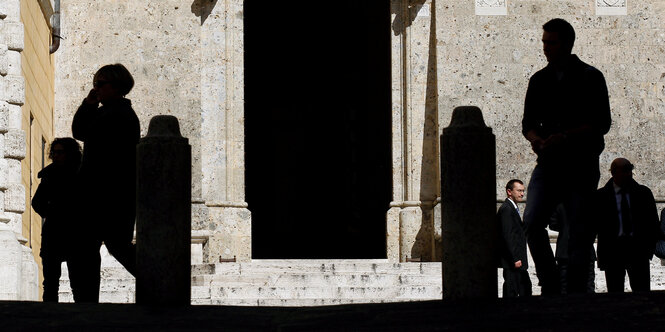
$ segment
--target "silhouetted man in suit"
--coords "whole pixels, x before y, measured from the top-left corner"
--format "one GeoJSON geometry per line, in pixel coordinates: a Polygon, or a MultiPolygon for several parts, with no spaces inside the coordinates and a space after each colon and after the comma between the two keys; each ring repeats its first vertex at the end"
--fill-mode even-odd
{"type": "Polygon", "coordinates": [[[637,183],[632,176],[633,165],[626,158],[616,158],[611,165],[611,171],[612,177],[605,186],[597,191],[595,210],[598,217],[593,220],[593,230],[598,233],[597,255],[599,268],[605,271],[608,292],[623,292],[626,271],[628,274],[632,291],[650,291],[650,268],[649,261],[653,256],[656,241],[660,234],[658,214],[653,195],[650,189],[637,183]]]}
{"type": "Polygon", "coordinates": [[[521,202],[524,196],[525,188],[522,181],[514,179],[508,182],[506,186],[506,191],[507,197],[497,213],[496,218],[501,226],[502,234],[501,266],[503,269],[503,276],[504,280],[503,289],[503,297],[531,296],[532,292],[532,285],[528,273],[527,245],[526,243],[525,226],[519,213],[519,209],[517,203],[521,202]]]}
{"type": "MultiPolygon", "coordinates": [[[[602,73],[595,68],[583,62],[576,55],[571,54],[576,33],[569,23],[561,19],[553,19],[543,26],[543,50],[548,62],[547,66],[534,74],[530,79],[525,101],[522,131],[537,156],[537,163],[529,183],[529,199],[525,208],[524,219],[527,226],[527,238],[543,295],[560,294],[559,274],[546,228],[555,209],[559,204],[563,204],[570,226],[571,237],[577,228],[577,208],[582,200],[592,194],[597,188],[599,177],[599,156],[604,148],[604,135],[609,131],[611,120],[607,87],[602,73]]],[[[585,258],[576,271],[572,263],[568,270],[568,292],[585,292],[588,273],[588,247],[584,251],[585,258]],[[574,283],[572,275],[577,276],[574,283]]],[[[581,249],[561,248],[568,251],[581,249]]]]}

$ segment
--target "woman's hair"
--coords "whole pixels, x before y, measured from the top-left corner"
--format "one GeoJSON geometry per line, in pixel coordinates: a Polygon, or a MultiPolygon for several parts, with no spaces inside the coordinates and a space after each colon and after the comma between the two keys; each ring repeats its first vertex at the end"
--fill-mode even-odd
{"type": "Polygon", "coordinates": [[[106,65],[102,67],[95,73],[94,77],[95,81],[100,76],[106,80],[116,89],[117,89],[121,96],[125,96],[131,91],[134,85],[134,80],[132,76],[125,66],[121,64],[117,63],[116,64],[106,65]]]}
{"type": "Polygon", "coordinates": [[[56,145],[60,145],[63,147],[66,157],[67,163],[80,163],[82,156],[81,148],[79,144],[75,139],[68,137],[61,138],[55,138],[51,144],[49,150],[49,159],[53,159],[54,148],[56,145]]]}

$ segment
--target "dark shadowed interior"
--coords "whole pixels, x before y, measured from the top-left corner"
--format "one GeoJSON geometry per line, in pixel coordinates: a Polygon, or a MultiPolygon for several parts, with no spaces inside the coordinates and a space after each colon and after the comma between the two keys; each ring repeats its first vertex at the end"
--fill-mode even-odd
{"type": "Polygon", "coordinates": [[[284,258],[386,258],[386,216],[392,193],[391,148],[391,103],[390,16],[389,1],[340,0],[336,1],[246,1],[244,6],[245,80],[246,198],[252,215],[252,255],[254,259],[284,258]]]}

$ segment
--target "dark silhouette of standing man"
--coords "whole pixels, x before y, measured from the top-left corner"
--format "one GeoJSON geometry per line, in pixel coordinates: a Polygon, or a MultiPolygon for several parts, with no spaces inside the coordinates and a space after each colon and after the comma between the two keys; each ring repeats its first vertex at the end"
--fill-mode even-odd
{"type": "MultiPolygon", "coordinates": [[[[528,186],[529,195],[524,216],[527,227],[527,241],[532,254],[543,295],[551,295],[560,293],[560,278],[546,228],[557,205],[562,204],[569,219],[571,235],[577,228],[577,211],[581,201],[596,190],[600,176],[599,167],[599,156],[604,148],[604,136],[609,130],[611,123],[610,107],[605,79],[599,70],[583,62],[572,52],[575,36],[574,28],[563,19],[554,19],[543,25],[543,50],[548,62],[547,66],[534,74],[529,81],[522,123],[523,134],[537,155],[537,163],[528,186]]],[[[583,271],[576,271],[571,264],[568,270],[568,292],[585,292],[588,266],[585,261],[583,271]]],[[[588,249],[578,249],[588,256],[588,249]]]]}
{"type": "Polygon", "coordinates": [[[598,265],[600,269],[605,271],[608,292],[624,292],[625,274],[628,273],[631,291],[650,291],[650,260],[653,256],[656,242],[660,237],[660,224],[653,194],[649,188],[636,182],[633,178],[633,165],[626,158],[617,158],[611,164],[611,170],[612,178],[597,193],[593,225],[594,235],[598,233],[598,265]]]}
{"type": "Polygon", "coordinates": [[[80,173],[84,210],[83,221],[90,227],[91,239],[86,239],[90,254],[90,267],[86,285],[86,293],[85,302],[99,302],[100,262],[99,251],[102,241],[108,250],[130,273],[135,274],[136,266],[135,247],[132,243],[135,218],[136,194],[136,146],[140,137],[140,124],[129,99],[123,97],[130,92],[134,84],[134,80],[128,70],[120,64],[102,66],[93,77],[93,87],[75,114],[72,125],[73,136],[85,143],[80,173]]]}

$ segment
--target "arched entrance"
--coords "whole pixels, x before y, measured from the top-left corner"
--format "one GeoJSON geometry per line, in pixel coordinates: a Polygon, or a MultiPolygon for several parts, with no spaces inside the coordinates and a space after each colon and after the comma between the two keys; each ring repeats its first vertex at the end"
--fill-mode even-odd
{"type": "Polygon", "coordinates": [[[244,7],[246,178],[246,200],[252,215],[252,255],[255,259],[278,258],[386,258],[386,216],[392,193],[391,136],[390,1],[358,0],[314,2],[268,2],[246,1],[244,7]]]}

